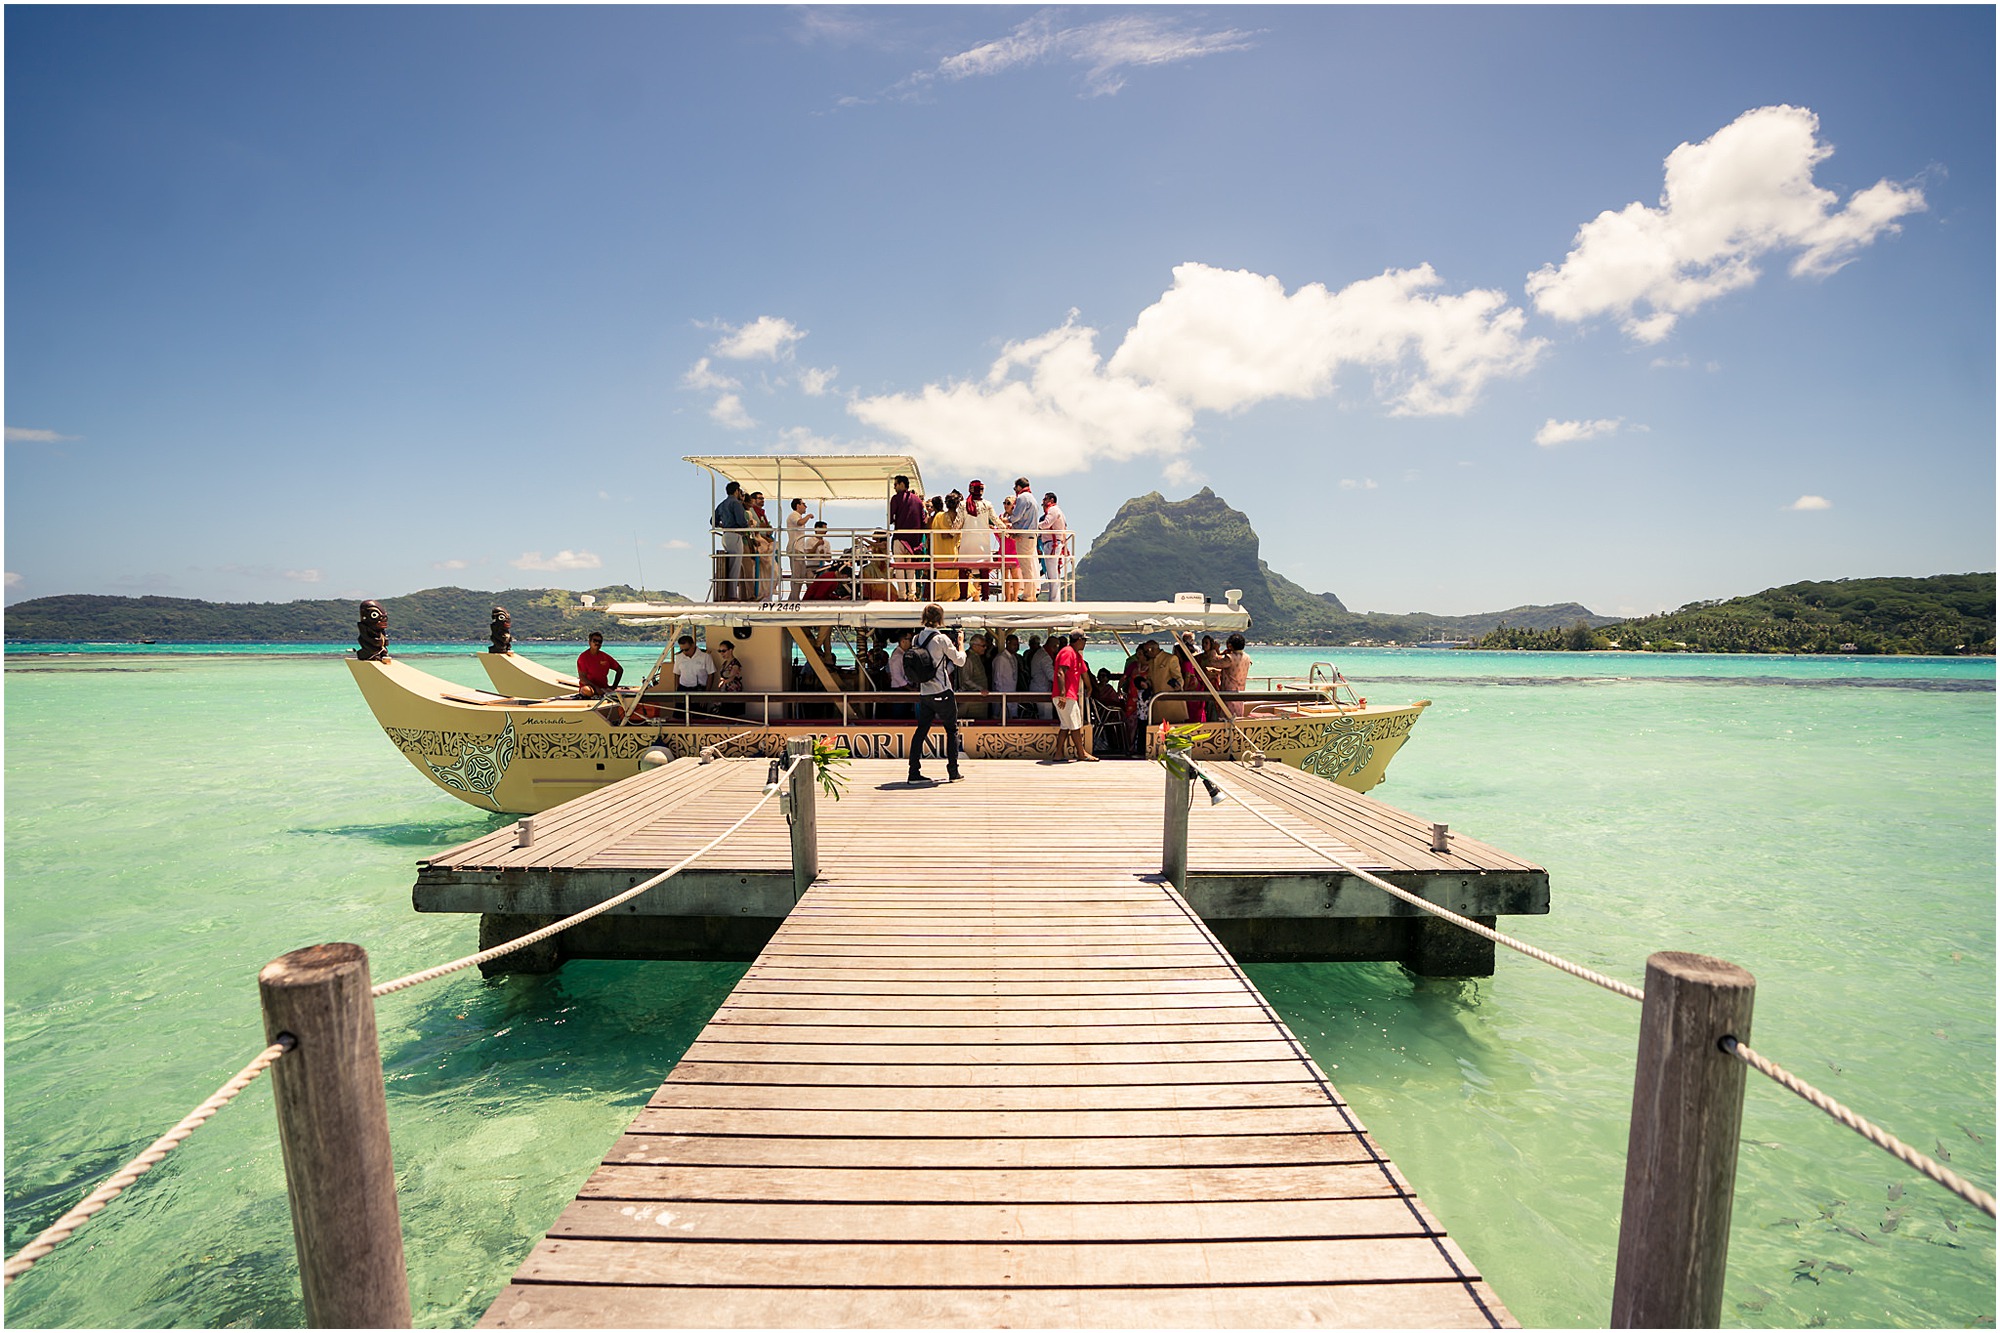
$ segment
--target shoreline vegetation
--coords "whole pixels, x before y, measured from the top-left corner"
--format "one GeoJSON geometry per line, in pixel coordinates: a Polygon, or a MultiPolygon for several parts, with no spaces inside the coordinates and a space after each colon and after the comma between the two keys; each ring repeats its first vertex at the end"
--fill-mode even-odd
{"type": "Polygon", "coordinates": [[[1475,650],[1677,652],[1737,654],[1988,656],[1995,654],[1995,575],[1991,572],[1914,578],[1890,577],[1796,583],[1726,600],[1693,602],[1674,611],[1597,626],[1579,620],[1563,628],[1503,625],[1464,646],[1475,650]]]}

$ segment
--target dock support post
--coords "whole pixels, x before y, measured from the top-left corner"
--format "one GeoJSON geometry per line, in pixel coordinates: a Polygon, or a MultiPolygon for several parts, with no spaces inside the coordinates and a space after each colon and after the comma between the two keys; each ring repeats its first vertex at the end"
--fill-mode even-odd
{"type": "Polygon", "coordinates": [[[1165,775],[1165,804],[1162,875],[1179,891],[1184,893],[1187,887],[1188,839],[1191,798],[1191,777],[1185,769],[1169,756],[1162,764],[1165,775]]]}
{"type": "Polygon", "coordinates": [[[384,1087],[367,955],[359,945],[333,942],[293,951],[267,965],[258,976],[267,1041],[290,1032],[298,1045],[272,1067],[272,1081],[308,1326],[320,1328],[409,1328],[412,1317],[388,1129],[384,1087]]]}
{"type": "Polygon", "coordinates": [[[804,895],[818,875],[818,847],[816,817],[816,763],[813,758],[814,743],[809,739],[790,739],[786,748],[787,760],[793,763],[788,782],[787,799],[795,902],[804,895]]]}
{"type": "Polygon", "coordinates": [[[1746,1076],[1745,1066],[1719,1047],[1724,1035],[1749,1040],[1755,977],[1735,964],[1695,954],[1662,951],[1648,958],[1610,1326],[1617,1328],[1720,1328],[1728,1240],[1746,1076]]]}

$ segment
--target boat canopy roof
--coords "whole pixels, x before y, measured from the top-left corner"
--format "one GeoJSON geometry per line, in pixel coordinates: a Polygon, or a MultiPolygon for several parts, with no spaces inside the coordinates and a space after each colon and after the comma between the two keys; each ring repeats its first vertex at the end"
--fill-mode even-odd
{"type": "MultiPolygon", "coordinates": [[[[1063,603],[941,602],[946,625],[978,630],[1116,632],[1143,635],[1180,632],[1231,632],[1248,628],[1249,613],[1240,606],[1209,604],[1199,599],[1172,602],[1085,602],[1063,603]]],[[[835,626],[865,628],[910,628],[919,626],[925,603],[918,601],[817,600],[806,603],[616,603],[601,608],[624,625],[645,626],[680,623],[692,626],[835,626]]]]}
{"type": "Polygon", "coordinates": [[[907,475],[915,492],[924,494],[919,468],[913,458],[902,455],[787,455],[686,456],[683,460],[707,470],[723,480],[739,482],[746,490],[791,499],[822,500],[883,500],[891,493],[893,477],[907,475]]]}

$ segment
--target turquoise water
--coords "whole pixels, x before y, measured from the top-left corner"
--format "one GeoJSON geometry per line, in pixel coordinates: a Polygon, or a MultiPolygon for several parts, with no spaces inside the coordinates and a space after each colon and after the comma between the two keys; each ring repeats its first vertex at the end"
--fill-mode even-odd
{"type": "MultiPolygon", "coordinates": [[[[1798,659],[1258,649],[1258,675],[1333,657],[1372,699],[1435,701],[1377,795],[1550,867],[1554,911],[1506,923],[1529,940],[1636,984],[1648,952],[1683,948],[1728,957],[1759,977],[1754,1046],[1985,1186],[1995,1180],[1994,665],[1991,659],[1798,659]]],[[[470,950],[470,919],[417,917],[408,904],[415,859],[499,825],[419,780],[377,730],[330,646],[158,646],[40,656],[12,647],[6,669],[6,1248],[10,1253],[209,1093],[261,1047],[254,975],[273,956],[335,938],[368,946],[378,981],[470,950]]],[[[1493,979],[1419,982],[1392,966],[1255,966],[1249,970],[1524,1325],[1601,1326],[1608,1313],[1638,1006],[1504,951],[1493,979]]],[[[549,979],[455,977],[383,1000],[379,1015],[415,1307],[420,1325],[471,1325],[742,972],[737,965],[573,963],[549,979]]],[[[1995,1303],[1993,1223],[1756,1075],[1751,1077],[1725,1320],[1746,1327],[1991,1326],[1995,1303]]],[[[7,1294],[14,1326],[298,1325],[302,1319],[268,1085],[262,1081],[7,1294]]],[[[467,645],[437,645],[422,668],[467,684],[484,683],[467,645]]],[[[528,651],[560,665],[574,648],[528,651]]]]}

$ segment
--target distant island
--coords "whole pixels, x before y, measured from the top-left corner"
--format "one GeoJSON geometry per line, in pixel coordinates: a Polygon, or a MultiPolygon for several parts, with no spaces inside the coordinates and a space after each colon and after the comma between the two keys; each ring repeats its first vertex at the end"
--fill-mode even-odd
{"type": "Polygon", "coordinates": [[[1556,630],[1581,621],[1587,626],[1614,625],[1616,618],[1596,615],[1577,603],[1519,607],[1473,615],[1354,613],[1334,593],[1313,593],[1270,568],[1260,557],[1260,539],[1246,516],[1206,487],[1185,501],[1169,502],[1158,491],[1126,501],[1078,564],[1078,596],[1084,600],[1156,600],[1181,591],[1241,588],[1254,639],[1269,644],[1395,646],[1444,641],[1470,641],[1506,625],[1556,630]]]}
{"type": "MultiPolygon", "coordinates": [[[[1990,655],[1995,651],[1995,575],[1991,573],[1797,583],[1723,601],[1692,603],[1671,613],[1626,620],[1595,614],[1581,604],[1530,605],[1467,616],[1351,612],[1334,592],[1312,592],[1268,567],[1249,518],[1206,487],[1186,500],[1169,501],[1156,491],[1126,501],[1077,565],[1078,596],[1085,600],[1158,600],[1196,589],[1218,599],[1225,589],[1241,588],[1253,640],[1276,645],[1401,646],[1424,644],[1540,651],[1606,650],[1740,653],[1990,655]]],[[[220,603],[158,596],[61,595],[25,600],[5,609],[7,642],[347,642],[355,636],[358,608],[352,600],[306,600],[283,603],[220,603]]],[[[517,641],[581,642],[593,629],[628,642],[662,641],[670,628],[620,626],[600,608],[622,600],[689,601],[683,595],[613,585],[588,591],[516,588],[492,593],[445,586],[380,600],[388,614],[391,641],[485,643],[492,606],[507,606],[517,641]]]]}
{"type": "MultiPolygon", "coordinates": [[[[284,603],[221,603],[157,596],[59,595],[26,600],[5,608],[6,641],[338,643],[356,638],[359,604],[352,600],[303,600],[284,603]]],[[[665,639],[668,627],[631,628],[620,626],[598,607],[611,602],[641,600],[688,601],[678,593],[643,592],[624,585],[611,585],[585,594],[562,589],[510,589],[494,593],[445,586],[379,600],[387,613],[392,647],[397,641],[486,643],[493,606],[507,607],[516,640],[583,641],[594,629],[628,642],[665,639]],[[586,595],[599,605],[584,605],[586,595]]]]}
{"type": "Polygon", "coordinates": [[[1993,655],[1995,651],[1995,574],[1991,572],[1923,577],[1889,577],[1794,583],[1727,600],[1690,603],[1676,611],[1597,626],[1579,623],[1560,628],[1508,624],[1480,637],[1473,648],[1545,651],[1605,650],[1719,653],[1993,655]]]}

